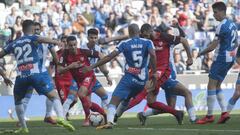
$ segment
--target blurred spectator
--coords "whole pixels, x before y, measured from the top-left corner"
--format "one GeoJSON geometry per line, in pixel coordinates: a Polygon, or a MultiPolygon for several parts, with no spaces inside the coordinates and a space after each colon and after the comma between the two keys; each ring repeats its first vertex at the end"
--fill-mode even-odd
{"type": "Polygon", "coordinates": [[[77,13],[77,19],[74,23],[73,21],[73,33],[83,33],[85,30],[85,28],[88,24],[89,26],[89,23],[86,18],[79,13],[77,13]]]}
{"type": "Polygon", "coordinates": [[[11,9],[11,13],[10,14],[6,16],[5,25],[6,23],[9,27],[13,27],[16,21],[16,17],[17,17],[16,11],[17,11],[15,7],[12,7],[11,9]]]}
{"type": "Polygon", "coordinates": [[[117,21],[116,14],[112,12],[108,15],[110,16],[106,19],[106,24],[105,25],[109,30],[114,31],[118,23],[118,19],[117,21]]]}
{"type": "Polygon", "coordinates": [[[174,52],[174,63],[176,68],[177,74],[183,74],[183,73],[185,70],[186,66],[185,65],[181,60],[181,56],[179,52],[177,52],[179,51],[175,49],[174,52]]]}
{"type": "Polygon", "coordinates": [[[29,11],[31,10],[27,9],[24,11],[24,14],[22,18],[24,20],[33,20],[33,14],[29,11]]]}
{"type": "Polygon", "coordinates": [[[66,13],[63,14],[63,19],[60,23],[60,25],[63,31],[66,29],[68,29],[70,33],[71,31],[72,33],[72,24],[68,14],[66,13]]]}
{"type": "Polygon", "coordinates": [[[39,13],[34,13],[33,16],[34,17],[33,21],[36,22],[40,22],[40,17],[39,13]]]}
{"type": "Polygon", "coordinates": [[[126,5],[125,10],[123,13],[121,24],[129,23],[133,18],[134,14],[131,10],[131,9],[130,5],[126,5]]]}
{"type": "Polygon", "coordinates": [[[202,61],[200,57],[197,57],[199,52],[198,50],[194,48],[193,50],[192,48],[192,52],[193,64],[186,69],[191,70],[201,70],[202,65],[202,61]]]}
{"type": "Polygon", "coordinates": [[[108,71],[109,69],[109,75],[114,76],[112,75],[117,75],[115,76],[120,77],[118,75],[123,73],[122,70],[122,69],[118,64],[116,60],[114,60],[110,62],[110,65],[108,71]]]}
{"type": "Polygon", "coordinates": [[[95,16],[95,27],[97,27],[100,31],[101,34],[105,33],[104,29],[105,23],[105,21],[108,17],[107,13],[105,12],[103,6],[99,6],[101,7],[96,11],[95,16]]]}
{"type": "Polygon", "coordinates": [[[22,32],[22,23],[21,25],[22,21],[22,18],[19,16],[17,16],[16,21],[13,27],[15,32],[18,33],[18,32],[22,32]]]}
{"type": "Polygon", "coordinates": [[[93,13],[92,12],[90,5],[87,5],[86,8],[85,12],[82,13],[82,15],[86,18],[89,23],[89,26],[93,26],[94,25],[95,17],[93,13]]]}
{"type": "Polygon", "coordinates": [[[207,74],[209,72],[211,65],[213,61],[213,54],[214,53],[210,52],[205,55],[204,56],[202,63],[202,70],[205,70],[207,74]]]}
{"type": "Polygon", "coordinates": [[[151,9],[151,13],[149,17],[148,22],[152,27],[156,27],[160,25],[162,20],[159,14],[159,11],[157,7],[155,6],[154,5],[151,9]]]}

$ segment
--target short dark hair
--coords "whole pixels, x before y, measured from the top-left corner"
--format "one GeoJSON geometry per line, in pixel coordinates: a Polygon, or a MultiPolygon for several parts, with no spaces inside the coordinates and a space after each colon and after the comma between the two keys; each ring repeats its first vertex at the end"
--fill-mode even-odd
{"type": "Polygon", "coordinates": [[[92,28],[88,30],[87,33],[88,35],[93,34],[94,35],[98,35],[98,30],[96,28],[92,28]]]}
{"type": "Polygon", "coordinates": [[[23,33],[28,32],[32,30],[30,29],[33,25],[34,27],[34,22],[31,20],[24,20],[22,24],[23,32],[25,32],[23,33]]]}
{"type": "Polygon", "coordinates": [[[227,8],[224,2],[215,2],[212,6],[213,9],[217,9],[219,11],[226,11],[227,9],[227,8]]]}
{"type": "Polygon", "coordinates": [[[68,37],[64,35],[62,36],[61,36],[60,40],[63,41],[63,39],[67,39],[68,37]]]}
{"type": "Polygon", "coordinates": [[[151,25],[147,23],[146,23],[144,24],[143,24],[140,30],[142,34],[144,31],[147,31],[151,29],[152,29],[151,25]]]}
{"type": "Polygon", "coordinates": [[[37,26],[41,27],[41,24],[38,22],[34,22],[34,26],[37,26]]]}
{"type": "Polygon", "coordinates": [[[67,38],[67,42],[73,41],[77,40],[75,36],[68,36],[67,38]]]}

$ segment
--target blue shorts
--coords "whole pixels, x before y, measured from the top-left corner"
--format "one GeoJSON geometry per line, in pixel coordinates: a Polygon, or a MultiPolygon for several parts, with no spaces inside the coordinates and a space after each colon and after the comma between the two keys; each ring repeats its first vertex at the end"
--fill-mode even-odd
{"type": "Polygon", "coordinates": [[[99,81],[97,79],[92,89],[92,93],[93,91],[95,93],[99,88],[103,87],[99,81]]]}
{"type": "Polygon", "coordinates": [[[74,91],[78,91],[78,87],[76,82],[73,78],[72,80],[72,84],[69,89],[69,90],[74,91]]]}
{"type": "Polygon", "coordinates": [[[180,82],[174,79],[170,78],[160,87],[165,90],[166,97],[176,96],[171,93],[171,89],[175,87],[175,86],[180,82]]]}
{"type": "Polygon", "coordinates": [[[220,62],[214,61],[211,66],[211,68],[209,72],[209,78],[211,78],[215,80],[222,81],[223,81],[225,77],[227,74],[227,73],[234,63],[235,62],[220,62]]]}
{"type": "Polygon", "coordinates": [[[146,83],[146,81],[143,81],[136,78],[131,75],[127,74],[125,74],[121,79],[114,91],[112,95],[113,96],[119,97],[122,100],[129,98],[134,97],[138,94],[143,90],[144,90],[144,87],[146,83]]]}
{"type": "Polygon", "coordinates": [[[50,92],[54,89],[54,86],[52,80],[49,75],[48,72],[44,72],[44,73],[33,74],[33,75],[26,77],[19,77],[21,76],[16,77],[14,88],[14,92],[15,100],[16,98],[21,100],[29,90],[30,89],[34,88],[40,95],[45,95],[50,92]]]}

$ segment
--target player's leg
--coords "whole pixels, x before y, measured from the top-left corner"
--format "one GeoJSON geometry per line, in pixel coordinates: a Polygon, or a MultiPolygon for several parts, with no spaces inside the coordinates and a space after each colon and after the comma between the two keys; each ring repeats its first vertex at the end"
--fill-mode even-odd
{"type": "Polygon", "coordinates": [[[192,94],[184,85],[179,82],[175,85],[176,86],[170,89],[170,90],[172,94],[177,95],[183,96],[185,99],[185,105],[187,109],[188,114],[190,118],[190,122],[195,123],[197,119],[195,112],[195,110],[192,100],[192,94]]]}
{"type": "Polygon", "coordinates": [[[50,77],[47,72],[45,72],[37,75],[33,75],[32,78],[32,85],[39,94],[42,94],[47,96],[53,103],[54,111],[55,109],[58,118],[57,120],[57,124],[63,126],[70,131],[74,131],[75,129],[72,125],[64,120],[63,109],[60,99],[58,95],[57,91],[54,90],[54,87],[50,77]]]}
{"type": "Polygon", "coordinates": [[[239,80],[240,75],[239,73],[238,77],[238,81],[237,79],[235,91],[232,97],[229,99],[227,107],[227,110],[229,113],[233,110],[234,106],[239,98],[240,96],[240,78],[239,80]]]}
{"type": "Polygon", "coordinates": [[[96,93],[101,99],[101,105],[103,109],[107,110],[108,100],[108,95],[106,91],[98,80],[96,80],[96,82],[92,89],[92,92],[96,93]]]}
{"type": "Polygon", "coordinates": [[[23,104],[23,100],[26,94],[29,85],[27,78],[23,78],[17,77],[15,82],[14,89],[14,96],[15,108],[17,115],[18,119],[20,123],[21,128],[15,131],[17,133],[27,133],[29,132],[27,126],[26,122],[24,118],[25,116],[25,112],[23,104]]]}
{"type": "Polygon", "coordinates": [[[77,90],[70,90],[68,94],[67,98],[63,104],[63,115],[66,116],[70,108],[71,104],[75,101],[77,93],[77,90]]]}

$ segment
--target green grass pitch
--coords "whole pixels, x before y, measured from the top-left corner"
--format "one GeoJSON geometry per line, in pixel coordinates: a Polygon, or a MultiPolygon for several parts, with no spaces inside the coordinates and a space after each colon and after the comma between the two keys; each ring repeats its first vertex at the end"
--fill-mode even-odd
{"type": "MultiPolygon", "coordinates": [[[[29,121],[27,123],[30,131],[29,135],[240,135],[240,114],[235,114],[231,115],[231,119],[225,124],[216,124],[219,117],[219,113],[216,117],[215,122],[211,124],[201,125],[190,124],[186,115],[185,117],[183,125],[177,125],[175,118],[169,115],[160,115],[148,118],[145,126],[141,126],[135,114],[126,114],[121,118],[119,119],[118,123],[119,124],[112,129],[96,130],[95,127],[81,127],[82,119],[77,119],[79,118],[74,117],[71,122],[75,126],[76,130],[75,132],[70,132],[60,127],[54,126],[47,124],[42,121],[43,118],[33,118],[29,121]]],[[[8,129],[17,129],[15,125],[16,125],[16,121],[7,119],[0,119],[0,131],[8,129]]],[[[7,135],[10,133],[1,133],[7,135]]],[[[198,116],[201,117],[203,116],[198,116]]]]}

